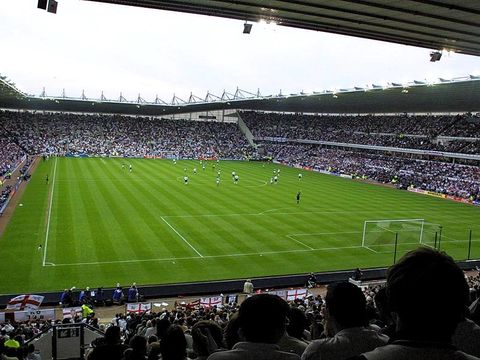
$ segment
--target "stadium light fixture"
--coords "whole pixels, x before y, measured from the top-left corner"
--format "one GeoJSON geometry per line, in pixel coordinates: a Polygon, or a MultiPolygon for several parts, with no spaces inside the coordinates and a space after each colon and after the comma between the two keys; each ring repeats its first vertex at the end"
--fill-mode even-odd
{"type": "Polygon", "coordinates": [[[430,62],[435,62],[440,60],[442,56],[442,53],[439,51],[432,51],[434,52],[430,52],[430,62]]]}
{"type": "Polygon", "coordinates": [[[250,24],[246,22],[244,24],[243,34],[250,34],[253,24],[250,24]]]}

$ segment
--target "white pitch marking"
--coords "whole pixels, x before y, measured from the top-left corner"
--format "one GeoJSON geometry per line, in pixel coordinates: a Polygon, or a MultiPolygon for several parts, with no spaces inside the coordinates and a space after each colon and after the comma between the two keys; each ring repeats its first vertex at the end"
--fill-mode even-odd
{"type": "Polygon", "coordinates": [[[168,221],[163,218],[165,217],[161,217],[161,218],[176,234],[191,248],[202,258],[204,257],[201,253],[186,240],[185,237],[180,234],[168,221]]]}
{"type": "Polygon", "coordinates": [[[287,235],[285,236],[296,242],[299,244],[304,245],[302,246],[306,247],[311,250],[314,250],[314,248],[313,248],[298,240],[297,240],[293,237],[289,235],[287,235]]]}
{"type": "Polygon", "coordinates": [[[49,231],[51,215],[52,204],[53,200],[55,184],[56,176],[56,171],[58,158],[56,156],[55,160],[54,171],[52,184],[52,188],[50,196],[49,206],[48,211],[47,226],[45,238],[44,249],[44,253],[42,266],[46,266],[46,260],[48,243],[49,231]]]}
{"type": "MultiPolygon", "coordinates": [[[[347,249],[362,248],[366,248],[361,246],[345,246],[347,247],[342,247],[322,248],[310,250],[311,249],[298,249],[294,250],[274,251],[258,253],[243,253],[220,255],[208,255],[201,257],[205,259],[226,258],[231,257],[254,256],[265,255],[271,255],[287,253],[300,253],[304,252],[325,251],[340,250],[347,249]]],[[[197,260],[201,258],[197,257],[174,257],[172,258],[160,258],[146,259],[124,260],[93,262],[69,263],[60,264],[56,264],[56,266],[74,266],[95,265],[125,263],[157,262],[160,261],[197,260]]]]}
{"type": "MultiPolygon", "coordinates": [[[[267,213],[268,210],[261,213],[242,213],[220,214],[205,214],[183,215],[168,215],[164,214],[163,217],[180,218],[185,218],[208,217],[225,217],[248,216],[273,215],[293,215],[316,214],[343,214],[366,213],[371,213],[371,210],[347,211],[314,211],[296,212],[292,212],[274,213],[276,212],[267,213]]],[[[394,210],[390,211],[384,211],[390,213],[400,213],[411,212],[414,210],[394,210]]]]}

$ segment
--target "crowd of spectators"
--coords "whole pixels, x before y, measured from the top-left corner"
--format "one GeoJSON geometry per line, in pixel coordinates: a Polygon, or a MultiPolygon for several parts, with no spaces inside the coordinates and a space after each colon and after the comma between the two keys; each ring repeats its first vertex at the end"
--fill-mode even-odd
{"type": "Polygon", "coordinates": [[[32,344],[26,344],[27,341],[51,326],[50,322],[41,320],[21,322],[22,323],[13,323],[7,320],[5,323],[0,325],[0,359],[5,360],[41,360],[40,355],[35,350],[35,346],[32,344]]]}
{"type": "Polygon", "coordinates": [[[8,138],[0,138],[0,177],[9,177],[14,169],[16,164],[22,159],[25,154],[23,150],[8,138]]]}
{"type": "Polygon", "coordinates": [[[121,116],[99,115],[83,115],[59,113],[51,114],[46,114],[22,112],[1,112],[0,117],[0,125],[17,143],[31,154],[45,154],[107,156],[139,157],[152,156],[186,158],[212,158],[245,159],[252,155],[252,148],[235,123],[208,122],[183,120],[175,120],[141,117],[134,118],[121,116]]]}
{"type": "Polygon", "coordinates": [[[464,198],[480,199],[480,167],[436,161],[421,160],[403,156],[397,156],[378,152],[343,150],[315,145],[280,143],[267,143],[263,145],[267,153],[280,162],[293,166],[309,167],[321,171],[327,171],[333,173],[350,175],[354,177],[374,180],[383,183],[394,183],[401,188],[412,186],[422,189],[464,198]]]}
{"type": "Polygon", "coordinates": [[[480,119],[469,114],[465,115],[419,116],[410,115],[392,116],[367,115],[361,116],[328,116],[272,113],[242,112],[241,116],[251,131],[255,138],[280,138],[292,140],[312,140],[366,145],[395,147],[452,152],[480,153],[480,145],[478,141],[444,140],[438,141],[437,136],[458,137],[476,139],[480,138],[480,119]]]}

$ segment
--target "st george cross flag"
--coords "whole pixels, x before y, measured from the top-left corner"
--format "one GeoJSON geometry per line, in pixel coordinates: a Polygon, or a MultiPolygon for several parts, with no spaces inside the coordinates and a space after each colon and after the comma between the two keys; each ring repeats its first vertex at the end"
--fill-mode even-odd
{"type": "Polygon", "coordinates": [[[297,289],[287,290],[287,301],[292,301],[296,299],[302,299],[306,297],[307,295],[307,289],[303,288],[301,289],[297,289]]]}
{"type": "Polygon", "coordinates": [[[44,298],[44,296],[36,295],[20,295],[13,298],[8,302],[7,307],[6,309],[19,310],[24,310],[25,308],[30,309],[38,309],[42,302],[44,298]]]}
{"type": "Polygon", "coordinates": [[[200,301],[201,306],[205,307],[209,307],[218,306],[222,305],[222,300],[224,299],[220,296],[216,296],[218,297],[213,297],[201,298],[200,301]]]}
{"type": "Polygon", "coordinates": [[[152,305],[151,303],[127,303],[126,305],[126,309],[127,313],[136,313],[138,314],[151,311],[152,305]]]}
{"type": "Polygon", "coordinates": [[[192,301],[188,303],[185,305],[186,307],[191,309],[194,308],[198,307],[200,304],[200,299],[199,299],[192,301]]]}

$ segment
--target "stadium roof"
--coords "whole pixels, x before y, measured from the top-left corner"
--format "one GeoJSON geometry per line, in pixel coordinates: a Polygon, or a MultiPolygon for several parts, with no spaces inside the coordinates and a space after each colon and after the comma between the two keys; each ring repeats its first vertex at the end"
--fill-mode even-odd
{"type": "Polygon", "coordinates": [[[471,55],[480,55],[480,2],[469,0],[399,0],[395,1],[375,0],[293,0],[285,1],[273,0],[269,1],[259,0],[109,0],[87,0],[101,2],[183,12],[236,19],[253,22],[261,20],[286,26],[333,33],[396,43],[438,50],[444,49],[471,55]]]}
{"type": "Polygon", "coordinates": [[[224,93],[221,97],[210,94],[202,98],[192,95],[186,102],[175,96],[170,103],[159,101],[150,103],[140,98],[130,102],[122,98],[117,101],[105,99],[54,97],[33,97],[22,93],[6,82],[0,80],[0,108],[69,112],[106,113],[147,116],[160,116],[220,110],[239,109],[264,111],[343,114],[378,113],[427,113],[480,111],[480,76],[471,76],[451,80],[439,79],[434,82],[416,81],[406,84],[394,83],[370,86],[365,88],[354,88],[330,90],[319,92],[269,96],[263,96],[259,93],[255,94],[238,89],[234,94],[224,93]]]}

